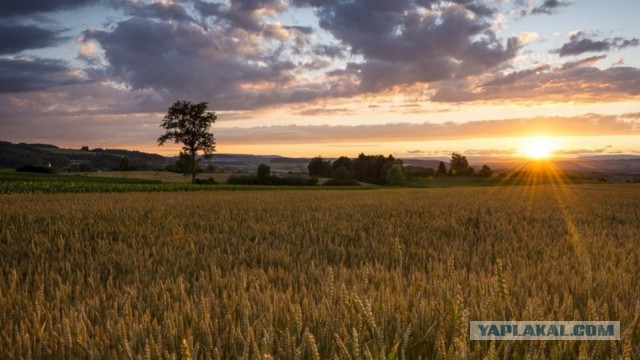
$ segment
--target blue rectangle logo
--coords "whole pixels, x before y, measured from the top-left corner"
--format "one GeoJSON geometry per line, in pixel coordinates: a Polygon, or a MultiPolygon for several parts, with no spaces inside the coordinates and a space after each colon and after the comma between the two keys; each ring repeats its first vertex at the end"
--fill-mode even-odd
{"type": "Polygon", "coordinates": [[[473,340],[620,340],[620,321],[470,321],[470,339],[473,340]]]}

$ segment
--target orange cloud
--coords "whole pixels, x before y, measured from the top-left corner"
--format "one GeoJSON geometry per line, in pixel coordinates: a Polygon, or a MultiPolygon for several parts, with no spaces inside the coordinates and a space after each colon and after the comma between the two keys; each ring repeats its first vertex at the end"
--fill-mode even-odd
{"type": "Polygon", "coordinates": [[[611,115],[590,114],[574,117],[538,117],[525,119],[488,120],[460,123],[450,122],[439,124],[426,122],[421,124],[395,123],[379,125],[336,126],[322,125],[304,126],[296,125],[251,127],[253,128],[229,128],[219,129],[216,133],[218,140],[226,144],[313,143],[382,141],[417,141],[511,137],[520,137],[541,134],[549,136],[590,136],[613,135],[640,135],[640,113],[615,116],[611,115]]]}

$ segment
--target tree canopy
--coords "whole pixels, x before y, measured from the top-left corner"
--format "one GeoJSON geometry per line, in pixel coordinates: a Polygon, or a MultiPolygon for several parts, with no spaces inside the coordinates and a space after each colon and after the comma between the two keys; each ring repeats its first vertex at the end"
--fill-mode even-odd
{"type": "Polygon", "coordinates": [[[174,102],[168,111],[160,125],[167,132],[158,138],[158,145],[164,145],[165,142],[172,140],[177,144],[183,144],[182,149],[190,158],[189,165],[191,169],[192,183],[195,183],[196,169],[196,155],[201,151],[205,155],[211,155],[215,150],[215,140],[213,134],[208,131],[217,118],[214,112],[207,111],[208,102],[193,103],[185,100],[174,102]]]}
{"type": "Polygon", "coordinates": [[[466,157],[457,153],[452,153],[450,163],[450,167],[449,172],[451,176],[465,176],[470,175],[472,171],[471,170],[468,161],[466,157]]]}
{"type": "Polygon", "coordinates": [[[332,168],[331,165],[331,161],[325,160],[320,156],[312,158],[308,166],[308,170],[309,176],[322,177],[331,177],[331,172],[332,168]]]}
{"type": "Polygon", "coordinates": [[[264,164],[260,164],[257,169],[257,177],[260,179],[265,179],[269,177],[271,173],[271,169],[268,165],[264,164]]]}
{"type": "Polygon", "coordinates": [[[311,160],[308,166],[309,176],[326,177],[330,177],[334,180],[347,180],[351,179],[368,183],[381,185],[390,184],[396,185],[404,181],[404,168],[401,160],[396,159],[391,155],[386,157],[382,155],[366,155],[362,152],[357,158],[351,159],[345,156],[342,156],[332,162],[321,157],[316,157],[311,160]],[[391,176],[388,175],[391,170],[391,176]],[[394,165],[397,165],[394,169],[394,165]]]}

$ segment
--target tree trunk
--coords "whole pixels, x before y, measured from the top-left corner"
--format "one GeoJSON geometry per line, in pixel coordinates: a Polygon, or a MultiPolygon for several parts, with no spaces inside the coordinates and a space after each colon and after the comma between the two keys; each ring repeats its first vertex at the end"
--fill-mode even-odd
{"type": "Polygon", "coordinates": [[[191,166],[192,184],[195,184],[196,172],[195,152],[195,151],[193,148],[191,151],[191,166]]]}

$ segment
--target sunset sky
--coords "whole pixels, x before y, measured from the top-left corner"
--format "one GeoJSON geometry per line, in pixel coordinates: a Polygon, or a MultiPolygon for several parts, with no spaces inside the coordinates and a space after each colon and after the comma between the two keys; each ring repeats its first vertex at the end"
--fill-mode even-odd
{"type": "Polygon", "coordinates": [[[520,155],[529,137],[542,136],[553,138],[556,156],[607,154],[640,154],[640,0],[453,0],[235,0],[231,1],[39,0],[5,0],[0,7],[0,141],[52,143],[62,147],[124,148],[176,155],[178,146],[156,147],[162,116],[175,100],[207,101],[219,117],[213,128],[218,152],[315,156],[356,156],[359,152],[405,156],[443,156],[454,150],[469,155],[520,155]]]}

